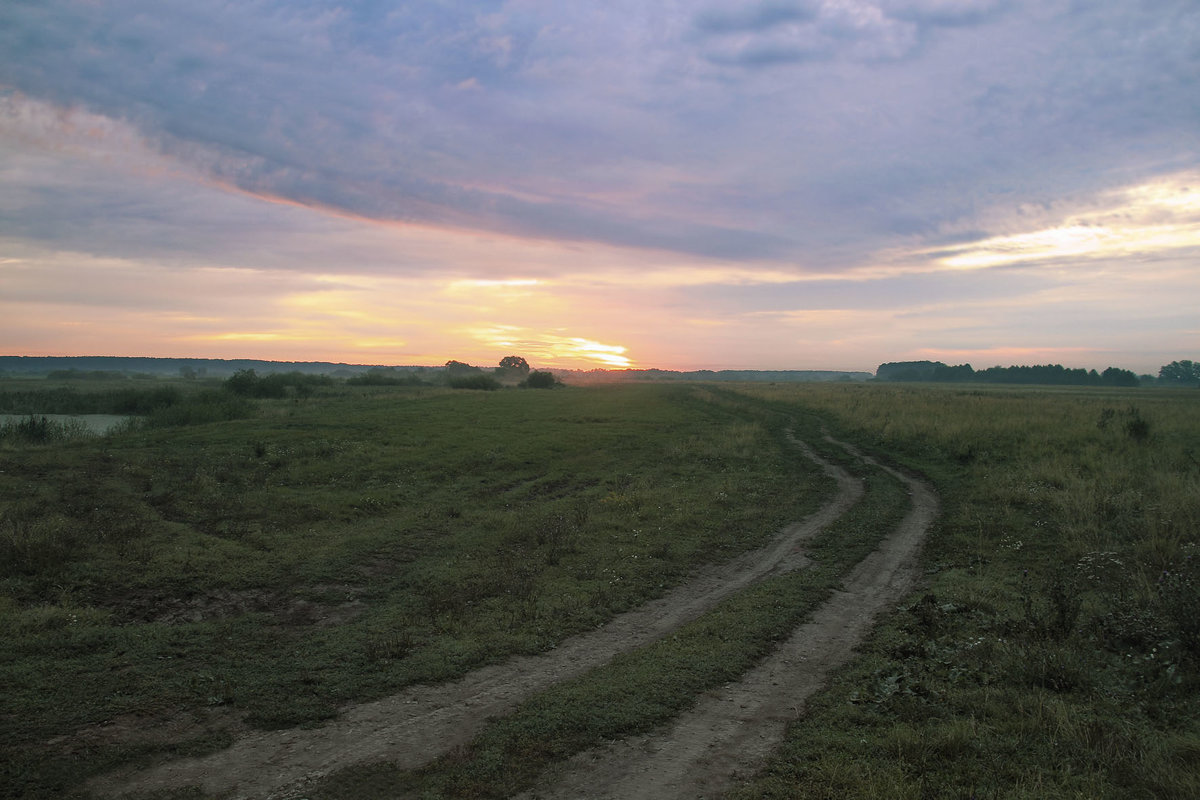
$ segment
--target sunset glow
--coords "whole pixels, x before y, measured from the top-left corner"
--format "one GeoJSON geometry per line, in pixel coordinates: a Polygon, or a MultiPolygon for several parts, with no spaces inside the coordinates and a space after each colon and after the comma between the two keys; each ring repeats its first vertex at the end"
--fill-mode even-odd
{"type": "Polygon", "coordinates": [[[7,354],[197,356],[436,366],[453,359],[489,366],[514,353],[537,367],[576,369],[644,367],[873,370],[881,362],[917,358],[970,361],[979,367],[1031,359],[1150,372],[1171,360],[1200,356],[1200,320],[1189,299],[1200,295],[1200,168],[1190,41],[1200,10],[1116,4],[951,2],[935,0],[816,2],[790,17],[771,4],[623,8],[543,3],[382,10],[368,4],[250,4],[192,13],[135,0],[93,5],[53,1],[0,6],[0,339],[7,354]]]}
{"type": "Polygon", "coordinates": [[[1200,191],[1191,191],[1192,184],[1200,188],[1200,174],[1192,173],[1149,184],[1130,187],[1112,192],[1119,203],[1074,219],[1059,227],[985,239],[939,259],[945,266],[957,269],[977,269],[1043,260],[1071,258],[1117,258],[1141,255],[1151,256],[1178,251],[1195,251],[1200,249],[1200,191]]]}

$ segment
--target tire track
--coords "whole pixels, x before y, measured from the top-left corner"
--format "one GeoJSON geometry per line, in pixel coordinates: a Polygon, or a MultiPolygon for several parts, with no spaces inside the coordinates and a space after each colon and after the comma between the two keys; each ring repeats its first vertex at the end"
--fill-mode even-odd
{"type": "Polygon", "coordinates": [[[525,800],[599,800],[604,797],[625,800],[654,800],[716,797],[729,789],[738,778],[751,776],[782,738],[787,724],[802,714],[805,701],[824,684],[831,672],[848,661],[855,646],[865,637],[879,613],[895,605],[915,581],[917,550],[938,509],[937,497],[926,483],[879,464],[843,443],[837,443],[858,459],[876,465],[907,484],[913,508],[883,543],[848,574],[841,589],[770,656],[738,682],[702,699],[698,705],[666,728],[653,734],[625,740],[575,756],[548,788],[520,795],[525,800]]]}
{"type": "Polygon", "coordinates": [[[826,461],[789,433],[787,439],[835,480],[837,488],[834,497],[809,517],[784,529],[770,544],[718,566],[703,569],[696,577],[659,598],[619,616],[597,630],[565,640],[555,650],[534,656],[523,656],[480,669],[448,684],[414,686],[391,697],[346,708],[337,718],[317,728],[252,733],[225,750],[204,757],[175,760],[140,772],[120,771],[92,780],[88,788],[105,795],[152,792],[199,785],[207,796],[234,799],[267,798],[275,800],[302,796],[305,787],[336,769],[360,763],[386,760],[413,769],[469,741],[489,717],[505,714],[530,695],[608,662],[616,655],[647,644],[696,619],[726,597],[771,574],[802,568],[807,563],[801,544],[842,515],[864,495],[863,483],[838,466],[826,461]]]}

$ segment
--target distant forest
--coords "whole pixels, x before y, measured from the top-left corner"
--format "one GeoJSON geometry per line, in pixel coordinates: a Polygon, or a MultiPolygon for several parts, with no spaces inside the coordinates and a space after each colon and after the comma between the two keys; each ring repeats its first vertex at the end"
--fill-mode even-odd
{"type": "Polygon", "coordinates": [[[880,365],[876,372],[876,380],[900,382],[962,382],[983,383],[1134,387],[1141,385],[1200,386],[1200,365],[1187,359],[1164,365],[1157,376],[1147,375],[1138,376],[1132,371],[1111,366],[1100,372],[1078,368],[1068,368],[1055,364],[1048,365],[995,367],[977,371],[969,364],[952,366],[936,361],[891,362],[880,365]]]}
{"type": "MultiPolygon", "coordinates": [[[[633,381],[770,381],[775,382],[848,381],[929,382],[1137,387],[1150,386],[1200,387],[1200,363],[1182,359],[1163,366],[1157,375],[1138,375],[1127,369],[1109,367],[1101,371],[1050,365],[995,367],[977,371],[969,364],[951,366],[939,361],[906,361],[881,364],[875,373],[850,371],[784,370],[709,370],[683,371],[648,369],[549,370],[560,378],[575,383],[618,380],[633,381]]],[[[253,370],[260,378],[278,374],[334,377],[358,384],[382,384],[442,382],[444,372],[458,366],[478,373],[484,370],[452,360],[443,366],[392,367],[324,362],[282,362],[241,359],[154,358],[142,357],[56,357],[0,356],[0,376],[47,377],[58,379],[110,379],[115,376],[136,377],[181,377],[187,379],[226,378],[253,370]]]]}
{"type": "MultiPolygon", "coordinates": [[[[323,362],[282,362],[242,359],[229,360],[221,359],[77,356],[65,357],[0,356],[0,375],[52,377],[58,379],[105,379],[120,374],[130,377],[168,376],[189,378],[226,378],[252,369],[259,376],[283,373],[296,373],[344,378],[358,384],[396,384],[434,380],[445,371],[463,370],[479,372],[483,369],[452,360],[444,366],[416,366],[394,367],[323,362]]],[[[643,381],[767,381],[790,382],[826,381],[864,381],[873,378],[870,372],[798,370],[719,370],[677,371],[654,369],[620,369],[572,370],[552,369],[554,374],[580,382],[622,380],[643,381]]]]}

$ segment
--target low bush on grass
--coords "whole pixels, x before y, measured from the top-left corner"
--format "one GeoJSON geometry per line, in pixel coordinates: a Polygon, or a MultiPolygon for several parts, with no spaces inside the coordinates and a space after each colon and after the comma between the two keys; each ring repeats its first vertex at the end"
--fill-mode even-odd
{"type": "Polygon", "coordinates": [[[537,388],[544,389],[553,388],[560,383],[553,373],[546,371],[540,371],[534,370],[522,381],[520,385],[525,388],[537,388]]]}

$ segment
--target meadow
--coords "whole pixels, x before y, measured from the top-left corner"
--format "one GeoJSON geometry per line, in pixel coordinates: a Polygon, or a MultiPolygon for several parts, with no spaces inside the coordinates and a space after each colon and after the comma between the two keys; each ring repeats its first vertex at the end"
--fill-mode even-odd
{"type": "Polygon", "coordinates": [[[734,798],[947,797],[1186,798],[1200,796],[1200,558],[1200,399],[1196,392],[871,386],[819,386],[797,392],[768,387],[745,390],[759,399],[820,414],[841,435],[928,475],[943,497],[942,519],[925,544],[923,586],[873,635],[860,658],[814,701],[764,774],[730,795],[734,798]]]}
{"type": "MultiPolygon", "coordinates": [[[[381,762],[333,773],[310,796],[504,797],[535,785],[541,772],[600,741],[654,728],[750,666],[824,600],[906,509],[903,488],[880,471],[854,464],[820,438],[824,430],[929,478],[944,506],[924,549],[922,584],[808,708],[763,774],[733,792],[733,797],[982,796],[1192,797],[1200,794],[1196,530],[1200,530],[1200,419],[1195,392],[863,385],[624,385],[493,391],[330,385],[263,401],[226,397],[217,386],[181,386],[173,402],[150,409],[151,423],[97,438],[72,430],[34,440],[13,431],[0,438],[0,733],[0,789],[5,797],[88,797],[87,779],[111,770],[219,750],[245,732],[317,725],[345,708],[416,684],[446,681],[514,655],[544,652],[670,589],[705,564],[719,563],[762,544],[830,496],[833,482],[785,440],[786,429],[859,474],[867,489],[862,501],[808,545],[816,567],[760,581],[675,633],[530,698],[452,754],[416,771],[381,762]]],[[[202,797],[185,788],[161,797],[202,797]]]]}
{"type": "Polygon", "coordinates": [[[32,441],[11,435],[0,442],[0,624],[4,632],[1,784],[12,797],[61,797],[79,789],[86,777],[120,764],[219,748],[241,731],[311,724],[334,715],[341,704],[383,696],[411,683],[443,681],[514,653],[539,652],[663,591],[700,563],[718,561],[761,543],[817,504],[827,478],[781,443],[776,418],[711,399],[689,387],[480,391],[333,387],[310,397],[260,401],[252,418],[196,424],[155,425],[111,435],[32,441]]]}

